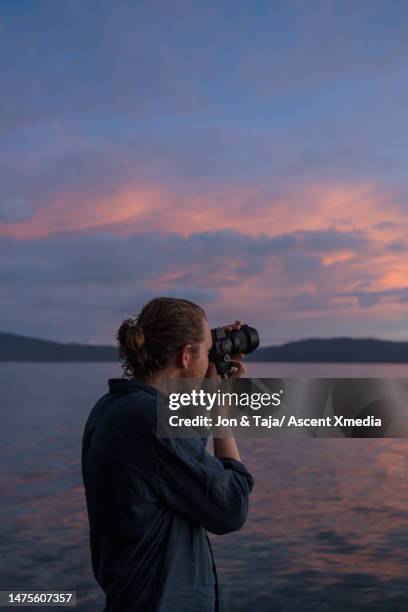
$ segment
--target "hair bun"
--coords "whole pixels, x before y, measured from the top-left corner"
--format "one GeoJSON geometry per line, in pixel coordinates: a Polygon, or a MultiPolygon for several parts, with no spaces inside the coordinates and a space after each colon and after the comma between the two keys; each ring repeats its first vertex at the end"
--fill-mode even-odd
{"type": "Polygon", "coordinates": [[[124,346],[133,351],[138,351],[144,346],[145,342],[145,336],[142,328],[138,325],[134,319],[126,319],[121,325],[118,334],[118,339],[121,345],[124,346]]]}
{"type": "Polygon", "coordinates": [[[134,350],[140,350],[144,346],[145,342],[145,336],[142,328],[136,324],[129,329],[129,341],[132,346],[134,350]]]}

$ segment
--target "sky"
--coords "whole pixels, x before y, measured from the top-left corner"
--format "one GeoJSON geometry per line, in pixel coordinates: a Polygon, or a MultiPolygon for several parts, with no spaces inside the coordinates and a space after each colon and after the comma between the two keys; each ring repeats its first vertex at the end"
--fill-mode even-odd
{"type": "Polygon", "coordinates": [[[258,328],[264,345],[312,337],[348,336],[408,340],[408,136],[407,105],[408,3],[397,0],[218,1],[38,0],[0,0],[0,331],[62,341],[112,345],[122,319],[136,315],[150,298],[161,295],[189,298],[203,306],[213,327],[239,319],[258,328]]]}

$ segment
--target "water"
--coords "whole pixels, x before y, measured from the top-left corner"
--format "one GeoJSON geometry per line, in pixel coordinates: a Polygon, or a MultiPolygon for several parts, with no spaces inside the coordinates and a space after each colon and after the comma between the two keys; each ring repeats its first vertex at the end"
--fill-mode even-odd
{"type": "MultiPolygon", "coordinates": [[[[407,439],[239,439],[241,458],[256,479],[248,520],[241,532],[211,538],[218,571],[231,612],[309,611],[378,610],[406,611],[408,605],[408,522],[407,439]]],[[[1,421],[1,482],[2,520],[0,524],[0,589],[76,590],[79,612],[102,611],[104,598],[91,572],[86,509],[80,469],[81,439],[84,423],[95,400],[106,391],[106,379],[122,374],[117,364],[23,364],[0,365],[1,421]]],[[[260,377],[373,377],[408,378],[408,365],[376,365],[248,364],[249,374],[260,377]]]]}

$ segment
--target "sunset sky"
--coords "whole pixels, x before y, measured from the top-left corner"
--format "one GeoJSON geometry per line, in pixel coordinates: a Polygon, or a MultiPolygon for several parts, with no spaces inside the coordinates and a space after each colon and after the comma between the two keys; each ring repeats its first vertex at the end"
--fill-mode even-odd
{"type": "Polygon", "coordinates": [[[205,308],[212,326],[239,319],[258,327],[264,345],[308,337],[353,336],[408,340],[408,76],[408,3],[404,1],[200,1],[2,0],[0,7],[0,331],[70,342],[113,343],[118,325],[153,296],[168,295],[193,299],[205,308]]]}

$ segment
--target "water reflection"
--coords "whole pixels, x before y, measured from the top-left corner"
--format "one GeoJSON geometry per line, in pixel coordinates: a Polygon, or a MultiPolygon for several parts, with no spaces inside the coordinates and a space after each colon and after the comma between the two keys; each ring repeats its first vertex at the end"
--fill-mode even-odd
{"type": "Polygon", "coordinates": [[[295,605],[312,605],[311,609],[324,609],[323,587],[338,593],[327,609],[342,610],[346,600],[352,598],[357,587],[361,588],[358,602],[348,601],[347,608],[370,609],[376,597],[393,609],[405,610],[408,600],[408,591],[405,580],[408,564],[408,525],[406,509],[408,487],[406,482],[407,458],[404,440],[322,440],[274,440],[272,448],[251,445],[251,440],[239,441],[245,461],[258,477],[252,497],[250,518],[243,532],[229,536],[239,543],[237,549],[241,552],[232,565],[228,558],[229,547],[226,539],[213,537],[215,553],[223,558],[222,571],[230,601],[238,601],[244,597],[249,601],[263,601],[266,592],[276,609],[293,609],[295,605]],[[314,604],[310,603],[311,592],[315,593],[314,604]]]}

